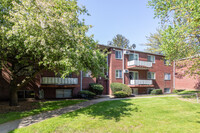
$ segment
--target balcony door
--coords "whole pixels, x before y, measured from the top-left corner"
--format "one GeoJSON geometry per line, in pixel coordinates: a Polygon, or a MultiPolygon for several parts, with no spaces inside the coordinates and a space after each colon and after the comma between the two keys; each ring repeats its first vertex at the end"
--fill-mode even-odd
{"type": "Polygon", "coordinates": [[[139,54],[135,53],[131,53],[133,54],[129,54],[129,61],[135,60],[139,60],[139,54]]]}
{"type": "Polygon", "coordinates": [[[129,72],[129,79],[131,80],[135,80],[139,79],[139,75],[137,71],[133,71],[129,72]]]}

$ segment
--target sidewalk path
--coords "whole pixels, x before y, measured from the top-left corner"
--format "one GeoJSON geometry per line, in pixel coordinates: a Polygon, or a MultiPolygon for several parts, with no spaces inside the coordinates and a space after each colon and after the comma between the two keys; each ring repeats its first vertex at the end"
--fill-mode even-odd
{"type": "MultiPolygon", "coordinates": [[[[46,119],[58,116],[64,114],[68,112],[71,112],[79,109],[84,108],[89,106],[100,102],[114,100],[118,100],[123,99],[121,98],[109,98],[107,95],[107,97],[96,99],[84,102],[74,105],[73,105],[59,109],[51,111],[49,111],[35,115],[27,117],[20,119],[5,123],[1,124],[0,125],[0,133],[6,133],[13,130],[17,128],[20,128],[28,126],[33,124],[36,123],[40,122],[46,119]]],[[[124,99],[145,98],[162,97],[173,97],[177,95],[165,95],[163,96],[151,96],[135,97],[123,98],[124,99]]]]}

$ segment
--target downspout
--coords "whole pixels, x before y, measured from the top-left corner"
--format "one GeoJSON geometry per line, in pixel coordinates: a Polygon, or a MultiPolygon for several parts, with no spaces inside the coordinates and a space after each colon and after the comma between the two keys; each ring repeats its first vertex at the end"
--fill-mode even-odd
{"type": "Polygon", "coordinates": [[[80,73],[80,91],[82,91],[82,70],[80,73]]]}
{"type": "Polygon", "coordinates": [[[123,46],[122,53],[123,58],[122,63],[123,68],[122,73],[123,83],[124,85],[124,48],[123,46]]]}
{"type": "Polygon", "coordinates": [[[173,89],[175,89],[175,60],[173,63],[173,89]]]}

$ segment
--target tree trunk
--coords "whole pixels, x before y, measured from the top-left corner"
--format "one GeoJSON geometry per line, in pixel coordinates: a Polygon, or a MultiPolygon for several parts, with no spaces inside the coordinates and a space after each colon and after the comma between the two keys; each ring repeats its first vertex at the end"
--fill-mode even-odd
{"type": "Polygon", "coordinates": [[[18,99],[17,92],[16,79],[12,79],[14,80],[11,80],[10,85],[10,101],[9,105],[12,106],[17,106],[18,104],[18,99]]]}

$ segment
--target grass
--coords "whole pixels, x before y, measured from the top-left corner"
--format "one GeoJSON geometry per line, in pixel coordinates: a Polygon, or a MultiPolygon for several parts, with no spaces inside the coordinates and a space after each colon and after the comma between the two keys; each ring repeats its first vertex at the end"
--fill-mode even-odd
{"type": "Polygon", "coordinates": [[[102,133],[106,132],[119,133],[123,132],[146,133],[161,133],[184,133],[188,132],[195,133],[199,133],[200,129],[200,104],[196,104],[188,102],[182,101],[174,97],[154,97],[152,98],[146,98],[121,100],[111,101],[102,102],[92,106],[69,113],[40,122],[27,127],[14,130],[12,133],[41,133],[39,132],[46,133],[54,132],[59,133],[82,133],[80,132],[89,133],[102,133]]]}
{"type": "Polygon", "coordinates": [[[38,108],[28,111],[20,112],[14,111],[6,113],[1,113],[0,116],[0,124],[10,121],[18,119],[29,116],[41,113],[42,112],[53,110],[68,106],[79,103],[87,100],[60,100],[58,101],[50,101],[40,102],[32,103],[34,107],[34,104],[37,104],[38,108]]]}

